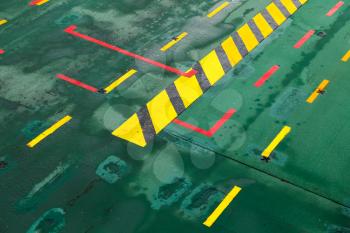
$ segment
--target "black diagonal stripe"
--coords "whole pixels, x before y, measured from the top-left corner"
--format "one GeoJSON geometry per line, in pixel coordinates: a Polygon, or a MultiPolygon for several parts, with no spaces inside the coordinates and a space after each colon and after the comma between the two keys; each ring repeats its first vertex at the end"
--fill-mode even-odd
{"type": "Polygon", "coordinates": [[[258,42],[262,42],[260,41],[264,40],[264,36],[262,34],[260,30],[257,26],[255,22],[253,20],[249,20],[248,23],[247,23],[250,28],[258,41],[258,42]]]}
{"type": "Polygon", "coordinates": [[[274,31],[278,26],[278,25],[267,10],[265,8],[261,13],[265,19],[274,31]]]}
{"type": "Polygon", "coordinates": [[[299,0],[292,0],[293,4],[298,8],[302,5],[299,0]]]}
{"type": "Polygon", "coordinates": [[[197,70],[196,78],[201,88],[203,93],[211,87],[211,85],[202,68],[200,64],[198,63],[197,62],[194,66],[194,69],[197,70]]]}
{"type": "Polygon", "coordinates": [[[176,87],[174,83],[173,83],[165,89],[175,110],[177,114],[178,115],[179,115],[186,109],[182,100],[176,87]]]}
{"type": "Polygon", "coordinates": [[[142,109],[137,112],[137,115],[141,125],[141,129],[142,128],[146,143],[148,143],[153,139],[156,134],[151,118],[148,110],[147,107],[143,107],[142,109]]]}
{"type": "Polygon", "coordinates": [[[215,51],[217,55],[221,65],[223,68],[225,73],[227,73],[232,67],[226,53],[225,52],[221,46],[218,46],[215,50],[215,51]]]}
{"type": "Polygon", "coordinates": [[[287,19],[290,15],[289,11],[288,11],[284,5],[282,4],[280,0],[275,0],[273,1],[277,7],[282,13],[287,19]]]}
{"type": "Polygon", "coordinates": [[[248,51],[243,42],[237,31],[235,31],[232,35],[233,40],[235,43],[242,57],[245,57],[248,53],[248,51]]]}

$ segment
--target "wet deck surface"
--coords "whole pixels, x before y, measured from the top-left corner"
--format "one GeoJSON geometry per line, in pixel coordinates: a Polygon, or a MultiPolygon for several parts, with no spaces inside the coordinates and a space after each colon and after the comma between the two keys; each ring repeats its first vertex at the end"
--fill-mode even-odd
{"type": "Polygon", "coordinates": [[[208,131],[231,108],[236,112],[210,137],[174,123],[169,124],[144,148],[110,134],[114,130],[155,96],[176,80],[177,75],[65,33],[67,26],[77,25],[77,31],[178,69],[186,71],[271,2],[267,0],[234,1],[212,18],[206,15],[223,3],[218,1],[132,0],[114,1],[51,0],[41,5],[28,6],[29,2],[15,1],[0,2],[0,18],[9,21],[0,26],[0,49],[4,51],[0,56],[0,177],[0,232],[67,232],[72,233],[147,232],[210,232],[241,233],[350,232],[350,165],[349,128],[350,107],[348,100],[350,62],[340,60],[350,48],[350,5],[346,2],[331,17],[325,14],[339,2],[331,0],[323,1],[310,0],[202,96],[176,119],[208,131]],[[57,78],[56,74],[63,74],[97,89],[105,88],[131,69],[138,71],[108,94],[95,93],[57,78]],[[208,227],[202,224],[234,186],[243,188],[212,226],[208,227]],[[286,124],[292,130],[273,152],[268,163],[261,160],[261,153],[286,124]],[[73,118],[33,148],[28,148],[27,143],[67,114],[73,118]],[[305,101],[323,80],[331,81],[323,93],[311,104],[305,101]],[[189,34],[164,53],[160,49],[183,31],[189,34]],[[270,68],[278,64],[278,68],[261,87],[253,86],[270,68]],[[316,31],[299,49],[292,47],[310,30],[316,31]]]}

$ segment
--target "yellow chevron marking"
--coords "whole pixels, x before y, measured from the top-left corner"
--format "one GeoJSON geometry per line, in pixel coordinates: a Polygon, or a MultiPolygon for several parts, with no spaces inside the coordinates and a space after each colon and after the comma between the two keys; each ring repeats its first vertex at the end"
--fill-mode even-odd
{"type": "Polygon", "coordinates": [[[194,76],[190,78],[182,76],[175,80],[174,83],[183,102],[185,107],[187,108],[189,106],[203,94],[202,90],[197,80],[194,76]]]}
{"type": "Polygon", "coordinates": [[[225,73],[222,67],[218,57],[214,49],[213,51],[212,51],[202,59],[200,61],[201,67],[202,65],[203,70],[207,77],[211,85],[214,85],[225,73]]]}
{"type": "Polygon", "coordinates": [[[254,18],[253,16],[253,20],[261,32],[264,37],[265,38],[266,38],[274,31],[265,19],[261,13],[258,13],[254,18]]]}
{"type": "Polygon", "coordinates": [[[228,38],[221,44],[223,49],[227,55],[228,58],[232,67],[239,63],[242,59],[242,57],[237,47],[234,42],[232,37],[231,36],[228,38]]]}
{"type": "Polygon", "coordinates": [[[146,146],[146,142],[143,133],[140,122],[138,118],[136,113],[135,113],[126,121],[119,127],[111,133],[113,134],[113,135],[121,138],[143,147],[146,146]]]}
{"type": "Polygon", "coordinates": [[[155,132],[158,133],[178,116],[172,104],[168,95],[165,90],[163,90],[149,102],[147,103],[147,107],[154,126],[155,132]]]}
{"type": "Polygon", "coordinates": [[[207,15],[210,19],[211,18],[217,14],[221,11],[228,6],[229,6],[230,3],[229,2],[225,2],[218,7],[212,11],[207,15]]]}
{"type": "Polygon", "coordinates": [[[253,50],[259,43],[252,31],[248,25],[249,24],[244,24],[242,27],[237,30],[237,31],[246,47],[248,51],[249,52],[253,50]]]}
{"type": "Polygon", "coordinates": [[[184,32],[182,33],[174,39],[169,42],[160,49],[162,52],[166,52],[169,49],[175,45],[188,35],[188,33],[186,32],[184,32]]]}
{"type": "Polygon", "coordinates": [[[50,127],[40,134],[35,138],[28,143],[27,144],[28,147],[32,148],[38,144],[40,142],[53,133],[62,126],[71,120],[72,118],[71,116],[67,115],[55,123],[50,127]]]}
{"type": "Polygon", "coordinates": [[[234,186],[233,188],[222,201],[217,207],[214,211],[206,220],[203,224],[208,227],[211,227],[215,222],[218,218],[228,206],[232,201],[238,194],[241,190],[241,188],[237,186],[234,186]]]}
{"type": "Polygon", "coordinates": [[[320,91],[324,91],[324,89],[328,86],[329,82],[329,80],[323,80],[310,96],[308,98],[306,101],[306,102],[310,103],[310,104],[314,102],[316,98],[320,95],[320,91]]]}
{"type": "Polygon", "coordinates": [[[267,11],[271,14],[272,18],[275,20],[278,25],[281,25],[286,19],[286,18],[278,8],[275,4],[275,3],[271,2],[273,3],[271,3],[266,7],[267,11]]]}
{"type": "Polygon", "coordinates": [[[280,132],[278,134],[268,146],[262,153],[262,156],[266,158],[268,158],[270,155],[280,143],[289,133],[291,130],[292,129],[288,126],[284,126],[280,132]]]}
{"type": "Polygon", "coordinates": [[[290,14],[293,14],[297,9],[297,8],[292,1],[293,0],[281,0],[281,2],[286,8],[290,14]]]}
{"type": "Polygon", "coordinates": [[[104,89],[107,94],[114,90],[116,88],[120,85],[125,81],[136,73],[138,72],[134,69],[132,69],[126,73],[122,76],[117,79],[117,80],[113,82],[108,86],[104,89]]]}

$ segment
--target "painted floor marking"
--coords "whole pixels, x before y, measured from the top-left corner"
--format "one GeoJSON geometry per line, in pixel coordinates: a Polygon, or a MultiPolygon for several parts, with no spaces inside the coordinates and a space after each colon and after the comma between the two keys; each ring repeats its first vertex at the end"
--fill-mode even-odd
{"type": "Polygon", "coordinates": [[[237,186],[234,186],[232,190],[231,190],[217,207],[212,213],[204,222],[203,224],[208,227],[211,227],[223,212],[229,205],[232,201],[238,194],[241,190],[241,188],[237,186]]]}
{"type": "Polygon", "coordinates": [[[76,25],[72,25],[67,28],[64,31],[67,33],[82,39],[99,45],[101,46],[117,52],[136,59],[140,60],[149,64],[163,69],[181,76],[191,77],[197,73],[197,71],[193,69],[189,72],[184,72],[178,69],[166,65],[150,59],[128,51],[116,46],[107,43],[76,31],[77,27],[76,25]]]}
{"type": "Polygon", "coordinates": [[[7,23],[9,21],[5,19],[0,19],[0,25],[3,25],[7,23]]]}
{"type": "Polygon", "coordinates": [[[71,120],[72,118],[72,117],[68,115],[64,117],[40,134],[26,145],[31,148],[32,148],[38,144],[40,142],[53,133],[62,126],[71,120]]]}
{"type": "Polygon", "coordinates": [[[210,18],[214,17],[216,15],[221,11],[228,6],[229,6],[230,3],[226,1],[226,2],[223,3],[208,14],[207,17],[210,18]]]}
{"type": "Polygon", "coordinates": [[[313,103],[318,96],[323,93],[325,89],[328,85],[329,84],[329,80],[323,80],[310,96],[307,98],[306,102],[311,104],[312,103],[313,103]]]}
{"type": "Polygon", "coordinates": [[[98,92],[98,89],[87,84],[83,83],[79,81],[69,77],[62,74],[57,74],[56,77],[67,82],[80,87],[95,93],[98,92]]]}
{"type": "Polygon", "coordinates": [[[290,132],[291,131],[291,127],[287,126],[284,126],[280,132],[278,134],[273,140],[262,153],[262,156],[266,158],[268,158],[270,155],[280,143],[290,132]]]}
{"type": "Polygon", "coordinates": [[[254,86],[257,87],[261,87],[277,70],[279,70],[280,66],[279,65],[275,65],[271,67],[259,80],[254,83],[254,86]]]}
{"type": "Polygon", "coordinates": [[[343,1],[339,1],[334,7],[330,9],[328,13],[327,12],[326,16],[332,16],[337,10],[338,12],[338,9],[344,5],[344,2],[343,1]]]}
{"type": "Polygon", "coordinates": [[[235,109],[229,109],[223,116],[223,117],[214,124],[209,130],[205,130],[203,129],[188,123],[180,120],[179,119],[175,119],[173,122],[184,127],[192,130],[204,135],[208,137],[212,137],[223,125],[228,120],[229,120],[236,111],[235,109]]]}
{"type": "Polygon", "coordinates": [[[1,49],[0,50],[0,55],[5,53],[5,51],[1,49]]]}
{"type": "Polygon", "coordinates": [[[32,6],[36,5],[39,6],[44,4],[50,1],[48,0],[34,0],[30,2],[29,5],[32,6]]]}
{"type": "Polygon", "coordinates": [[[346,54],[343,56],[341,60],[344,62],[347,62],[349,60],[350,56],[350,50],[348,50],[346,54]]]}
{"type": "Polygon", "coordinates": [[[189,34],[186,32],[182,32],[181,34],[174,38],[160,49],[163,52],[165,52],[171,48],[187,36],[189,34]]]}
{"type": "Polygon", "coordinates": [[[275,0],[254,17],[235,31],[234,31],[218,46],[197,62],[192,67],[198,72],[190,78],[183,76],[179,77],[165,89],[160,92],[138,111],[133,114],[114,130],[113,129],[112,135],[143,147],[153,140],[156,135],[168,125],[174,121],[178,116],[220,80],[234,67],[248,55],[250,50],[257,46],[282,24],[290,14],[307,2],[307,0],[275,0]]]}
{"type": "Polygon", "coordinates": [[[294,48],[298,49],[303,46],[303,45],[306,41],[310,39],[315,32],[315,30],[309,30],[294,46],[294,48]]]}
{"type": "Polygon", "coordinates": [[[131,77],[138,72],[136,71],[138,70],[132,69],[130,70],[126,73],[113,82],[108,86],[105,88],[104,89],[106,94],[110,93],[112,91],[120,85],[125,81],[131,77]]]}

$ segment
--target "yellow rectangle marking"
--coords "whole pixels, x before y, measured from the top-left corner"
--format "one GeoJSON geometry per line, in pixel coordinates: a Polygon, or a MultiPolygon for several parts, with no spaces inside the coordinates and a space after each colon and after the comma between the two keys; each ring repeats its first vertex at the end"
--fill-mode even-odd
{"type": "Polygon", "coordinates": [[[280,25],[286,20],[286,18],[283,14],[278,8],[275,4],[275,2],[274,4],[273,2],[269,4],[266,8],[266,9],[270,14],[277,24],[280,25]]]}
{"type": "Polygon", "coordinates": [[[120,85],[125,81],[136,73],[137,73],[137,70],[133,69],[130,70],[126,73],[113,82],[108,86],[104,89],[107,94],[109,93],[120,85]]]}
{"type": "Polygon", "coordinates": [[[287,135],[291,130],[292,129],[288,126],[284,126],[280,132],[278,134],[268,146],[262,153],[262,156],[268,158],[270,155],[279,144],[287,135]]]}
{"type": "Polygon", "coordinates": [[[211,85],[214,85],[220,78],[224,76],[225,73],[220,62],[215,50],[212,51],[202,59],[200,61],[201,67],[202,65],[203,70],[207,77],[211,85]]]}
{"type": "Polygon", "coordinates": [[[290,14],[293,14],[297,9],[297,8],[292,1],[293,0],[281,0],[282,5],[283,4],[290,14]]]}
{"type": "Polygon", "coordinates": [[[253,20],[261,32],[264,37],[265,38],[266,38],[274,31],[265,19],[261,13],[258,13],[254,18],[253,16],[253,20]]]}
{"type": "Polygon", "coordinates": [[[229,2],[225,2],[218,7],[212,11],[207,15],[210,19],[211,18],[217,14],[221,11],[228,6],[229,6],[230,3],[229,2]]]}
{"type": "Polygon", "coordinates": [[[310,103],[310,104],[314,102],[317,97],[319,96],[320,92],[320,91],[324,91],[324,89],[328,86],[329,82],[329,80],[323,80],[310,96],[308,98],[306,101],[306,102],[310,103]]]}
{"type": "Polygon", "coordinates": [[[249,52],[253,50],[259,43],[252,31],[248,25],[249,24],[244,24],[242,27],[237,30],[237,32],[240,36],[248,51],[249,52]]]}
{"type": "Polygon", "coordinates": [[[180,77],[174,81],[174,83],[179,94],[184,104],[185,108],[189,107],[189,106],[203,94],[202,90],[195,76],[190,78],[182,76],[180,77]]]}
{"type": "Polygon", "coordinates": [[[232,67],[239,63],[242,59],[242,57],[237,47],[234,42],[232,37],[231,36],[228,38],[221,44],[223,49],[225,52],[229,60],[232,67]]]}
{"type": "Polygon", "coordinates": [[[163,52],[167,51],[169,49],[179,42],[189,34],[186,32],[184,32],[182,33],[174,39],[172,40],[161,48],[160,50],[163,52]]]}
{"type": "Polygon", "coordinates": [[[62,126],[71,120],[72,118],[72,117],[68,115],[64,117],[47,129],[42,133],[38,135],[38,136],[28,143],[27,144],[28,147],[32,148],[44,139],[53,133],[62,126]]]}
{"type": "Polygon", "coordinates": [[[241,190],[241,188],[237,186],[234,186],[233,188],[222,201],[212,213],[205,221],[203,224],[208,227],[211,227],[215,222],[218,218],[228,206],[232,201],[238,194],[241,190]]]}
{"type": "Polygon", "coordinates": [[[349,60],[350,56],[350,50],[348,51],[347,52],[344,56],[343,56],[341,60],[344,62],[347,62],[349,60]]]}
{"type": "Polygon", "coordinates": [[[147,107],[154,126],[155,132],[158,133],[170,123],[177,117],[177,114],[166,91],[164,90],[147,103],[147,107]]]}
{"type": "Polygon", "coordinates": [[[7,23],[8,21],[5,19],[1,19],[0,21],[0,25],[3,25],[7,23]]]}

